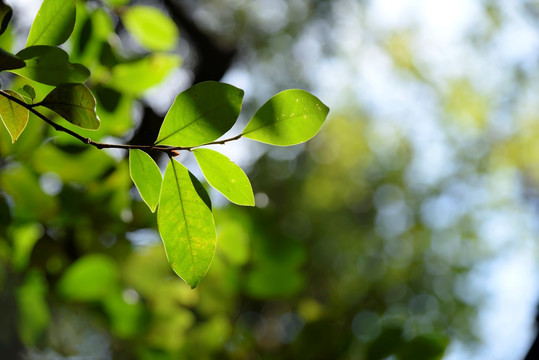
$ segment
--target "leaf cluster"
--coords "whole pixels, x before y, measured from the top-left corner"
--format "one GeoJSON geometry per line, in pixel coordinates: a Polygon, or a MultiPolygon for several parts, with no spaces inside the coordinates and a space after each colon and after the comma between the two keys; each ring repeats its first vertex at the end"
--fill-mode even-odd
{"type": "MultiPolygon", "coordinates": [[[[101,105],[94,95],[94,91],[118,91],[137,97],[166,77],[181,61],[175,54],[166,53],[175,47],[179,35],[176,27],[160,10],[146,6],[133,6],[117,11],[125,27],[139,44],[152,52],[141,58],[122,61],[110,44],[109,33],[112,25],[107,13],[99,9],[90,14],[77,14],[82,9],[72,0],[44,0],[30,30],[25,47],[16,53],[0,50],[0,71],[8,71],[29,82],[17,90],[0,90],[0,116],[14,144],[26,129],[31,113],[46,122],[55,129],[98,149],[117,148],[129,150],[129,173],[142,198],[152,212],[157,211],[158,227],[170,265],[175,272],[193,288],[203,279],[211,263],[216,249],[216,234],[211,202],[205,188],[192,172],[174,158],[183,151],[192,151],[207,182],[234,204],[248,206],[256,205],[252,188],[246,173],[224,154],[205,147],[245,138],[277,146],[295,145],[309,140],[321,129],[330,109],[309,92],[297,89],[285,90],[273,96],[255,112],[241,133],[229,138],[222,138],[236,123],[241,113],[244,91],[232,85],[210,81],[199,83],[178,94],[166,115],[155,140],[151,145],[99,143],[80,133],[82,129],[96,131],[103,126],[97,110],[101,105]],[[74,33],[78,34],[80,47],[70,54],[58,46],[66,42],[74,33]],[[153,151],[168,154],[169,160],[163,175],[154,159],[150,155],[153,151]],[[100,64],[89,67],[72,60],[73,55],[82,62],[88,63],[87,53],[99,53],[100,64]],[[62,118],[75,127],[67,127],[50,116],[62,118]],[[91,31],[96,35],[90,40],[85,34],[91,31]]],[[[6,30],[12,13],[10,6],[0,1],[0,34],[6,30]]]]}

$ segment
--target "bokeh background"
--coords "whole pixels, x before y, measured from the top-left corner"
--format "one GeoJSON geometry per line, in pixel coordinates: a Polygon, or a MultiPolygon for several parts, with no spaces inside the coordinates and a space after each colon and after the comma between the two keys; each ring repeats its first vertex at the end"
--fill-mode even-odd
{"type": "MultiPolygon", "coordinates": [[[[90,1],[78,1],[76,30],[65,47],[73,60],[92,69],[90,84],[96,96],[103,129],[90,135],[96,140],[152,143],[158,125],[177,93],[202,80],[222,80],[244,89],[247,96],[239,123],[229,134],[236,135],[256,109],[277,92],[290,88],[308,89],[331,108],[329,119],[315,139],[301,145],[281,149],[242,140],[218,148],[247,170],[256,195],[256,208],[234,207],[212,191],[218,235],[218,251],[206,279],[193,291],[170,271],[156,227],[155,219],[131,186],[124,152],[86,148],[52,131],[35,118],[14,146],[5,130],[0,130],[0,342],[3,354],[36,359],[522,359],[534,341],[539,289],[537,245],[539,210],[539,1],[349,0],[218,0],[90,1]],[[124,13],[135,4],[158,8],[178,26],[179,36],[165,52],[140,43],[126,25],[124,13]],[[123,64],[152,52],[149,63],[136,69],[140,85],[123,64]]],[[[0,37],[1,47],[14,53],[22,48],[41,1],[7,1],[15,10],[9,31],[0,37]]],[[[2,88],[19,88],[25,81],[2,73],[2,88]]],[[[197,176],[200,172],[188,154],[180,157],[197,176]]]]}

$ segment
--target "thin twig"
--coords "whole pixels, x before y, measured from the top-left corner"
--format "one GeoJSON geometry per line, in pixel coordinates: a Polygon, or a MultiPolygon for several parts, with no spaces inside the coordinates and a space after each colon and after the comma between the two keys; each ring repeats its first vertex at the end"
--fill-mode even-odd
{"type": "Polygon", "coordinates": [[[128,150],[135,149],[146,151],[156,151],[165,153],[170,156],[176,156],[178,151],[190,151],[196,148],[211,145],[224,144],[228,142],[237,140],[241,138],[242,134],[229,138],[194,146],[170,146],[148,145],[118,144],[103,143],[94,141],[92,139],[83,136],[53,121],[33,108],[40,105],[40,103],[32,104],[28,104],[5,92],[0,90],[0,94],[10,100],[22,106],[54,128],[56,131],[63,132],[79,140],[84,143],[95,147],[98,149],[115,148],[128,150]]]}

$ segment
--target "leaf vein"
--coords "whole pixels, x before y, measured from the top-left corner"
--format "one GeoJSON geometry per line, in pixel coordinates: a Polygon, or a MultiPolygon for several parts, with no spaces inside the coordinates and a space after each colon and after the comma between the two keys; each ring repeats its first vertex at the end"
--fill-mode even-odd
{"type": "Polygon", "coordinates": [[[191,268],[194,269],[194,258],[191,241],[191,237],[185,211],[182,193],[181,190],[178,179],[178,175],[176,171],[176,165],[174,164],[174,160],[171,159],[172,167],[173,165],[174,176],[179,196],[180,200],[180,204],[182,213],[182,219],[184,223],[187,235],[187,237],[189,248],[189,252],[191,256],[191,268]]]}
{"type": "Polygon", "coordinates": [[[264,124],[257,128],[242,133],[242,136],[261,129],[267,127],[272,126],[283,121],[291,120],[305,116],[316,115],[319,113],[317,112],[308,112],[306,113],[302,113],[294,116],[276,120],[270,123],[268,123],[264,124]]]}
{"type": "Polygon", "coordinates": [[[157,144],[161,143],[167,139],[173,136],[184,129],[190,126],[201,119],[215,112],[224,105],[227,103],[222,103],[206,112],[201,114],[201,115],[182,127],[174,131],[170,134],[159,140],[155,143],[157,144]]]}

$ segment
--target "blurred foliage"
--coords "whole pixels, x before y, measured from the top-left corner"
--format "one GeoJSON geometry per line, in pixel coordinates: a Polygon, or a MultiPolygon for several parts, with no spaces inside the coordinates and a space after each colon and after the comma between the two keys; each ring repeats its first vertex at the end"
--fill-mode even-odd
{"type": "MultiPolygon", "coordinates": [[[[13,146],[8,132],[0,129],[0,306],[4,315],[0,322],[0,348],[3,354],[22,354],[29,359],[82,357],[104,359],[386,359],[439,359],[455,341],[473,345],[477,336],[474,324],[482,297],[468,276],[473,267],[500,249],[485,242],[497,222],[514,228],[512,241],[528,236],[524,222],[510,219],[530,214],[522,200],[536,200],[539,184],[537,136],[537,65],[518,61],[491,65],[488,54],[511,19],[499,1],[484,1],[478,6],[482,23],[460,39],[468,49],[457,69],[448,69],[428,57],[418,29],[408,25],[383,27],[374,22],[375,2],[307,0],[280,1],[207,0],[183,2],[195,21],[221,44],[238,47],[239,54],[231,73],[245,66],[246,94],[253,92],[252,104],[281,88],[307,87],[333,97],[334,116],[312,142],[287,149],[273,149],[250,161],[257,209],[230,206],[215,210],[218,238],[217,254],[205,280],[194,291],[171,272],[151,213],[133,190],[124,156],[80,146],[30,115],[29,126],[13,146]],[[369,83],[371,72],[389,73],[376,84],[369,83]],[[502,75],[479,74],[468,70],[503,71],[502,75]],[[381,93],[381,104],[374,96],[381,93]]],[[[69,41],[70,61],[82,63],[91,70],[90,84],[97,100],[101,129],[86,134],[96,140],[109,137],[128,139],[139,118],[140,105],[153,99],[148,90],[169,77],[184,58],[188,71],[196,61],[189,42],[176,44],[178,33],[167,20],[156,30],[167,35],[160,40],[147,36],[148,24],[137,20],[144,7],[131,8],[128,1],[78,1],[75,34],[69,41]]],[[[13,52],[29,30],[21,20],[0,37],[0,47],[13,52]]],[[[31,83],[43,95],[43,84],[6,77],[1,82],[17,89],[31,83]]],[[[241,151],[261,154],[256,147],[245,143],[241,151]]],[[[160,0],[146,3],[162,10],[160,0]]],[[[531,0],[524,7],[538,10],[531,0]]]]}

